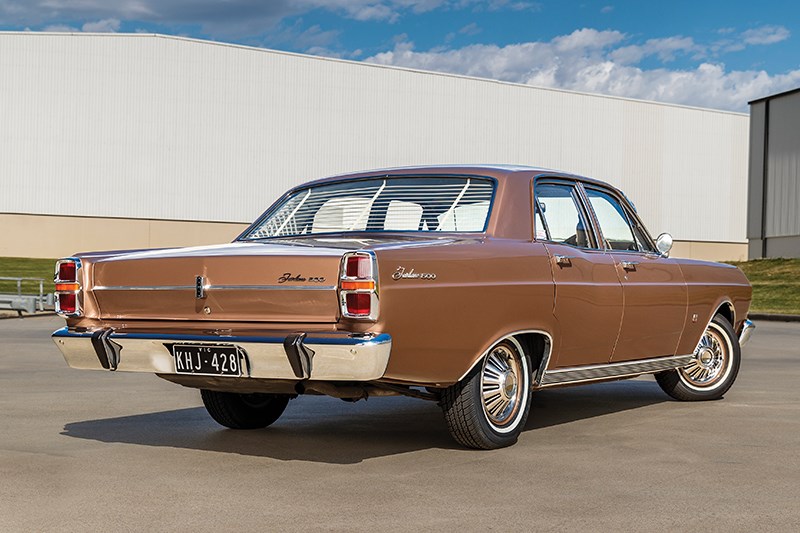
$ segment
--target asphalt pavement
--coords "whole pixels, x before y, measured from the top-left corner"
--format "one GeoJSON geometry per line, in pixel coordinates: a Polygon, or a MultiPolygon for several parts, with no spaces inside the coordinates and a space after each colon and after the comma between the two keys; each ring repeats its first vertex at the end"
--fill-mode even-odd
{"type": "Polygon", "coordinates": [[[527,428],[516,446],[490,452],[461,449],[449,438],[439,407],[430,402],[405,398],[375,398],[353,404],[326,397],[302,397],[291,402],[282,418],[269,429],[247,432],[227,430],[215,424],[203,409],[198,392],[146,375],[70,370],[48,336],[63,323],[55,317],[0,320],[0,531],[199,531],[408,530],[663,531],[800,531],[800,323],[761,322],[745,350],[739,379],[722,401],[683,404],[669,399],[651,378],[536,392],[527,428]]]}

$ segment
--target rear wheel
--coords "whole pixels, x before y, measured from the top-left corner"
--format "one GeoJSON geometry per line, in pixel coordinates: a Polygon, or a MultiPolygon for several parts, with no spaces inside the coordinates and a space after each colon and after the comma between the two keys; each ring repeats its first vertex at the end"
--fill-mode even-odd
{"type": "Polygon", "coordinates": [[[730,323],[720,314],[712,319],[695,351],[693,361],[683,368],[662,372],[656,375],[657,382],[666,393],[677,400],[688,401],[714,400],[722,397],[731,387],[737,376],[741,359],[739,342],[730,323]]]}
{"type": "Polygon", "coordinates": [[[508,446],[515,443],[525,424],[530,409],[531,377],[529,359],[517,341],[509,339],[496,344],[487,354],[475,370],[460,382],[443,390],[441,404],[449,430],[454,439],[464,446],[480,449],[493,449],[508,446]]]}
{"type": "Polygon", "coordinates": [[[290,399],[290,395],[268,394],[245,394],[207,390],[201,390],[201,397],[206,408],[211,417],[220,424],[231,429],[257,429],[267,427],[276,421],[284,411],[290,399]]]}

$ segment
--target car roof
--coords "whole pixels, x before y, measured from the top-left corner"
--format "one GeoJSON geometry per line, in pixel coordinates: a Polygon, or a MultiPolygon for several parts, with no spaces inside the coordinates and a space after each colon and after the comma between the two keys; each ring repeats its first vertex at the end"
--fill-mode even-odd
{"type": "Polygon", "coordinates": [[[436,175],[468,175],[487,176],[502,180],[529,179],[533,176],[540,175],[573,179],[605,186],[615,190],[619,190],[611,185],[600,180],[571,173],[543,167],[519,165],[499,164],[453,164],[451,165],[437,165],[411,166],[384,168],[341,174],[315,180],[303,184],[296,188],[350,179],[359,179],[373,177],[391,176],[436,175]]]}

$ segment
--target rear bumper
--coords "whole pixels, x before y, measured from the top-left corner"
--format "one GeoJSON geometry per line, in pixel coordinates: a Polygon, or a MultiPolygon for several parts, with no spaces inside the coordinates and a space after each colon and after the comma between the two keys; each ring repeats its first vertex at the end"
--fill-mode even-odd
{"type": "Polygon", "coordinates": [[[55,332],[52,337],[70,367],[78,369],[110,370],[164,374],[177,374],[173,357],[169,346],[176,343],[189,343],[193,345],[235,345],[245,352],[248,364],[242,377],[291,380],[306,379],[333,381],[370,381],[382,378],[388,364],[392,342],[389,334],[357,335],[341,332],[300,334],[289,332],[271,334],[267,336],[232,336],[123,333],[108,329],[91,332],[71,330],[65,327],[55,332]],[[299,358],[307,359],[300,364],[299,358]]]}

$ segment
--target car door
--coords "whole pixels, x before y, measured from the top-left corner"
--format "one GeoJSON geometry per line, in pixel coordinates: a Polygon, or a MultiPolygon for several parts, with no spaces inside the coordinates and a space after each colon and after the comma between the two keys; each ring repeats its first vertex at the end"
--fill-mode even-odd
{"type": "Polygon", "coordinates": [[[640,222],[633,209],[625,199],[610,189],[598,185],[585,183],[583,189],[588,203],[600,232],[602,245],[613,258],[623,291],[624,299],[624,312],[619,336],[611,361],[618,362],[674,355],[685,323],[687,308],[687,288],[679,265],[673,260],[662,256],[657,253],[653,242],[640,222]]]}
{"type": "Polygon", "coordinates": [[[549,256],[555,287],[554,313],[559,331],[554,331],[553,359],[549,365],[549,369],[607,363],[611,357],[622,321],[623,298],[622,288],[612,256],[597,246],[598,241],[591,226],[587,211],[575,182],[564,180],[536,180],[534,188],[535,235],[537,240],[543,241],[549,256]]]}

